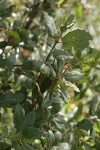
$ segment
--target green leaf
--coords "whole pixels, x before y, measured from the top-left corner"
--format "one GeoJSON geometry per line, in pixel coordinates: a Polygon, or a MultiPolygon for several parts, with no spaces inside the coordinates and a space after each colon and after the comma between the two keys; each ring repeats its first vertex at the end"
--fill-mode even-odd
{"type": "Polygon", "coordinates": [[[99,103],[99,98],[96,96],[94,96],[90,103],[89,114],[93,116],[94,115],[95,115],[97,108],[97,107],[99,103]]]}
{"type": "Polygon", "coordinates": [[[55,137],[52,131],[50,130],[48,131],[47,144],[47,150],[50,150],[53,145],[55,138],[55,137]]]}
{"type": "Polygon", "coordinates": [[[69,25],[73,23],[75,16],[74,14],[71,14],[68,18],[66,22],[66,25],[69,25]]]}
{"type": "Polygon", "coordinates": [[[56,77],[56,73],[54,69],[51,64],[48,64],[49,70],[50,68],[50,72],[52,75],[54,79],[56,77]]]}
{"type": "Polygon", "coordinates": [[[70,98],[66,91],[62,88],[60,88],[59,90],[59,94],[60,92],[62,99],[63,97],[63,99],[66,104],[69,98],[70,98]]]}
{"type": "Polygon", "coordinates": [[[53,96],[51,92],[50,94],[47,94],[42,103],[42,108],[46,108],[50,106],[51,106],[53,100],[53,96]]]}
{"type": "Polygon", "coordinates": [[[41,67],[43,64],[43,62],[39,60],[33,60],[34,68],[35,71],[39,72],[41,67]]]}
{"type": "Polygon", "coordinates": [[[12,27],[14,31],[18,31],[18,30],[23,28],[24,26],[21,20],[14,20],[13,27],[12,27]]]}
{"type": "Polygon", "coordinates": [[[51,99],[53,99],[52,102],[53,100],[52,104],[51,113],[54,114],[58,113],[61,109],[62,105],[62,99],[60,97],[56,96],[51,99]]]}
{"type": "Polygon", "coordinates": [[[23,150],[34,150],[33,147],[26,143],[24,144],[23,145],[23,150]]]}
{"type": "Polygon", "coordinates": [[[43,79],[40,87],[41,93],[42,93],[49,89],[52,83],[52,81],[50,77],[45,77],[44,79],[42,78],[43,79]]]}
{"type": "Polygon", "coordinates": [[[46,109],[39,109],[34,113],[36,113],[35,116],[36,120],[34,126],[37,127],[41,127],[46,124],[47,124],[48,120],[50,116],[50,109],[48,108],[46,109]]]}
{"type": "Polygon", "coordinates": [[[84,143],[85,150],[92,150],[92,146],[86,143],[84,143]]]}
{"type": "Polygon", "coordinates": [[[26,29],[20,29],[18,32],[20,37],[22,41],[25,41],[27,39],[28,33],[26,29]]]}
{"type": "Polygon", "coordinates": [[[63,58],[67,60],[69,60],[73,59],[73,56],[65,51],[63,50],[59,50],[55,49],[53,53],[53,57],[57,59],[59,59],[63,58]]]}
{"type": "Polygon", "coordinates": [[[15,31],[9,31],[8,34],[11,39],[12,40],[14,44],[19,44],[21,41],[19,34],[15,31]]]}
{"type": "Polygon", "coordinates": [[[62,73],[64,68],[65,60],[63,58],[59,58],[58,60],[57,58],[57,76],[59,77],[62,73]]]}
{"type": "Polygon", "coordinates": [[[23,132],[23,136],[27,138],[32,138],[36,139],[41,138],[41,136],[45,135],[43,134],[45,133],[37,128],[31,127],[27,127],[23,132]]]}
{"type": "Polygon", "coordinates": [[[89,40],[92,40],[92,36],[87,32],[86,31],[77,29],[78,30],[75,30],[71,32],[70,32],[63,37],[62,39],[62,43],[64,48],[69,50],[70,49],[74,48],[75,50],[80,49],[78,50],[82,50],[88,47],[89,45],[89,40]]]}
{"type": "Polygon", "coordinates": [[[0,43],[0,47],[1,49],[6,47],[7,46],[7,42],[5,41],[1,41],[0,43]]]}
{"type": "Polygon", "coordinates": [[[0,20],[0,29],[5,29],[5,31],[8,27],[8,23],[4,20],[0,20]]]}
{"type": "Polygon", "coordinates": [[[3,127],[3,133],[5,137],[8,137],[9,132],[8,131],[8,126],[5,124],[3,127]]]}
{"type": "Polygon", "coordinates": [[[55,138],[54,143],[54,145],[56,145],[61,141],[62,137],[62,133],[60,131],[56,131],[54,134],[55,138]]]}
{"type": "Polygon", "coordinates": [[[95,121],[93,128],[96,132],[100,133],[100,121],[96,122],[95,121]]]}
{"type": "Polygon", "coordinates": [[[21,125],[20,130],[21,131],[22,131],[26,129],[26,127],[33,126],[33,125],[35,121],[35,113],[33,112],[28,112],[30,113],[26,114],[24,119],[21,125]]]}
{"type": "Polygon", "coordinates": [[[92,122],[88,119],[83,119],[83,120],[79,122],[76,126],[78,129],[82,129],[86,131],[90,130],[93,126],[92,122]]]}
{"type": "Polygon", "coordinates": [[[68,70],[66,74],[65,72],[65,78],[67,81],[76,82],[77,82],[83,79],[83,74],[77,71],[74,70],[72,71],[69,72],[68,70]]]}
{"type": "Polygon", "coordinates": [[[21,106],[23,105],[17,104],[14,110],[14,123],[15,127],[19,132],[21,127],[25,116],[25,112],[23,107],[21,106]]]}
{"type": "Polygon", "coordinates": [[[21,103],[25,98],[25,95],[19,92],[14,94],[15,93],[9,92],[8,93],[2,94],[0,94],[0,107],[10,107],[16,105],[17,103],[21,103]]]}
{"type": "Polygon", "coordinates": [[[80,92],[79,88],[74,84],[73,84],[69,81],[64,81],[65,85],[66,86],[74,88],[74,89],[76,92],[80,92]]]}
{"type": "Polygon", "coordinates": [[[33,61],[25,61],[22,65],[22,69],[25,70],[33,70],[34,69],[34,65],[33,61]]]}
{"type": "Polygon", "coordinates": [[[89,136],[88,133],[89,132],[84,131],[86,130],[80,129],[74,129],[74,134],[79,137],[88,136],[89,136]]]}
{"type": "Polygon", "coordinates": [[[50,70],[48,66],[44,64],[43,63],[40,69],[40,71],[47,75],[49,75],[50,74],[50,70]]]}
{"type": "Polygon", "coordinates": [[[57,33],[57,32],[55,24],[54,19],[45,12],[44,11],[44,16],[45,24],[49,30],[51,34],[52,35],[58,34],[57,33]]]}
{"type": "Polygon", "coordinates": [[[59,146],[58,144],[57,150],[70,150],[70,148],[68,143],[59,143],[59,146]]]}
{"type": "Polygon", "coordinates": [[[8,59],[4,59],[0,58],[0,68],[2,68],[6,69],[6,68],[10,70],[11,70],[13,66],[12,62],[8,59]]]}
{"type": "Polygon", "coordinates": [[[33,99],[39,97],[41,94],[39,85],[36,83],[34,83],[33,86],[32,91],[32,95],[33,99]]]}
{"type": "Polygon", "coordinates": [[[13,11],[13,9],[15,7],[15,5],[11,5],[9,6],[7,3],[5,3],[5,1],[3,1],[0,3],[0,17],[4,18],[3,17],[7,17],[11,15],[11,13],[13,11]],[[4,2],[3,4],[2,2],[4,2]],[[5,4],[6,4],[6,5],[5,4]],[[5,6],[4,6],[5,5],[5,6]],[[7,6],[8,5],[8,6],[7,6]]]}

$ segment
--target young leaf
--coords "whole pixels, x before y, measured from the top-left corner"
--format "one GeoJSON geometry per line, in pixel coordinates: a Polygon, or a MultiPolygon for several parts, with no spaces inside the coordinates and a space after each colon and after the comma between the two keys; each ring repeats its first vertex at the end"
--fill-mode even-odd
{"type": "Polygon", "coordinates": [[[12,40],[14,44],[19,44],[21,41],[19,34],[15,31],[9,31],[8,34],[11,39],[12,40]]]}
{"type": "Polygon", "coordinates": [[[75,129],[74,132],[75,135],[79,137],[86,136],[88,136],[88,132],[82,129],[75,129]]]}
{"type": "Polygon", "coordinates": [[[92,40],[92,36],[87,32],[83,30],[78,29],[76,30],[75,30],[71,32],[70,32],[63,37],[62,40],[63,48],[67,49],[71,49],[74,48],[75,50],[80,49],[78,50],[83,50],[89,46],[89,40],[92,40]]]}
{"type": "Polygon", "coordinates": [[[68,18],[66,22],[66,25],[69,25],[73,23],[75,16],[74,14],[71,14],[68,18]]]}

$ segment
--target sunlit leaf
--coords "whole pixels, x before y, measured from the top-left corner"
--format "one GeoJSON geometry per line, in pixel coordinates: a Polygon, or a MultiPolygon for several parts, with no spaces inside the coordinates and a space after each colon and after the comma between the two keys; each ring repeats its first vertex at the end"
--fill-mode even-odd
{"type": "Polygon", "coordinates": [[[69,50],[70,49],[74,48],[75,50],[80,49],[78,50],[82,50],[89,46],[89,40],[93,40],[92,39],[91,35],[87,32],[86,31],[77,29],[78,30],[75,30],[71,32],[70,32],[67,34],[62,38],[63,46],[64,48],[69,50]]]}

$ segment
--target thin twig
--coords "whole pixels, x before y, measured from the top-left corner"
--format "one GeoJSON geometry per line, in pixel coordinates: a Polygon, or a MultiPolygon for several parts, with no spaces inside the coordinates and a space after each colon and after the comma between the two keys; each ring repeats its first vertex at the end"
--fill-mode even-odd
{"type": "Polygon", "coordinates": [[[21,64],[13,64],[13,67],[21,67],[23,65],[21,64]]]}
{"type": "Polygon", "coordinates": [[[63,77],[66,72],[71,66],[70,64],[67,68],[66,67],[61,76],[63,79],[63,77]]]}

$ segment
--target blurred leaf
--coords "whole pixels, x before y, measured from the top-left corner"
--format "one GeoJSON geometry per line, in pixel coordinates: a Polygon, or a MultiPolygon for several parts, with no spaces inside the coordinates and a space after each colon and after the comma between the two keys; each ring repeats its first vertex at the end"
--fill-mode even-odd
{"type": "Polygon", "coordinates": [[[89,119],[83,119],[83,120],[79,122],[76,126],[78,129],[82,129],[86,131],[90,130],[93,126],[93,125],[89,119]]]}
{"type": "Polygon", "coordinates": [[[0,94],[0,107],[10,107],[16,105],[18,103],[24,102],[22,101],[25,99],[25,95],[19,92],[14,94],[15,93],[9,92],[8,93],[2,94],[0,94]]]}
{"type": "Polygon", "coordinates": [[[53,145],[55,138],[53,133],[50,129],[48,132],[47,145],[47,150],[50,150],[53,145]]]}
{"type": "Polygon", "coordinates": [[[59,91],[61,95],[61,96],[63,99],[66,104],[69,98],[70,98],[66,91],[62,88],[60,88],[59,91]]]}
{"type": "Polygon", "coordinates": [[[74,14],[71,14],[68,18],[66,22],[66,25],[69,25],[73,23],[75,16],[74,14]]]}
{"type": "Polygon", "coordinates": [[[39,85],[36,83],[34,85],[33,83],[32,94],[33,99],[39,97],[41,94],[39,85]]]}
{"type": "Polygon", "coordinates": [[[8,137],[8,133],[9,135],[8,131],[8,127],[6,123],[3,127],[3,133],[5,137],[8,137]]]}
{"type": "Polygon", "coordinates": [[[8,27],[8,25],[7,21],[3,20],[0,20],[0,29],[5,29],[5,31],[8,27]]]}
{"type": "Polygon", "coordinates": [[[62,133],[60,131],[56,131],[54,134],[55,138],[54,143],[54,145],[57,145],[62,139],[62,133]]]}
{"type": "Polygon", "coordinates": [[[67,81],[76,82],[77,82],[83,79],[83,74],[77,71],[73,70],[69,72],[68,70],[65,74],[65,78],[67,81]]]}
{"type": "Polygon", "coordinates": [[[51,106],[53,100],[53,96],[51,92],[50,94],[47,94],[47,95],[44,99],[42,103],[42,108],[46,108],[50,106],[51,106]]]}
{"type": "Polygon", "coordinates": [[[20,37],[22,41],[25,41],[27,39],[28,33],[26,29],[20,29],[19,32],[18,32],[20,37]]]}
{"type": "Polygon", "coordinates": [[[26,114],[20,128],[20,131],[22,131],[26,129],[26,127],[33,126],[33,125],[35,121],[35,113],[34,112],[30,112],[26,114]]]}
{"type": "Polygon", "coordinates": [[[88,132],[82,129],[74,129],[74,134],[79,137],[88,136],[88,132]]]}
{"type": "Polygon", "coordinates": [[[40,109],[35,112],[35,116],[36,120],[34,126],[37,127],[41,127],[47,124],[48,120],[50,116],[50,109],[48,108],[46,109],[40,109]]]}
{"type": "Polygon", "coordinates": [[[95,98],[94,96],[90,103],[89,114],[91,115],[95,115],[95,113],[97,109],[97,107],[99,103],[99,99],[96,95],[95,98]]]}
{"type": "Polygon", "coordinates": [[[26,143],[21,146],[23,146],[23,150],[34,150],[32,146],[26,143]]]}
{"type": "Polygon", "coordinates": [[[40,69],[40,71],[47,75],[49,75],[50,74],[50,70],[48,66],[44,64],[43,63],[40,69]]]}
{"type": "Polygon", "coordinates": [[[27,138],[32,138],[36,139],[41,138],[41,136],[45,135],[43,134],[45,133],[37,128],[31,127],[27,127],[23,132],[23,136],[27,138]]]}
{"type": "Polygon", "coordinates": [[[67,143],[59,143],[58,148],[57,146],[57,150],[63,150],[61,149],[66,150],[70,150],[69,144],[67,143]]]}
{"type": "Polygon", "coordinates": [[[92,150],[92,148],[89,144],[85,143],[84,142],[84,146],[86,150],[92,150]]]}
{"type": "Polygon", "coordinates": [[[19,31],[18,30],[23,28],[24,26],[21,20],[14,20],[13,26],[13,30],[15,31],[19,31]]]}
{"type": "Polygon", "coordinates": [[[0,58],[0,68],[5,68],[3,69],[8,68],[10,70],[11,70],[13,66],[12,62],[8,59],[4,59],[0,58]]]}
{"type": "Polygon", "coordinates": [[[21,127],[25,116],[25,112],[23,107],[21,106],[23,105],[17,104],[14,110],[14,123],[15,127],[19,132],[21,127]]]}
{"type": "Polygon", "coordinates": [[[62,73],[64,68],[65,60],[63,58],[59,58],[58,60],[57,58],[57,76],[59,77],[62,73]]]}
{"type": "Polygon", "coordinates": [[[63,58],[67,60],[69,60],[73,59],[73,56],[72,55],[67,53],[66,51],[60,50],[55,49],[53,53],[53,57],[57,59],[62,59],[63,58]]]}
{"type": "Polygon", "coordinates": [[[15,31],[9,31],[8,34],[11,39],[14,43],[15,44],[19,44],[21,41],[19,34],[15,31]]]}
{"type": "Polygon", "coordinates": [[[55,35],[57,32],[55,24],[54,19],[45,12],[44,13],[44,17],[45,23],[47,27],[51,33],[51,35],[55,35]]]}
{"type": "Polygon", "coordinates": [[[93,40],[92,39],[91,35],[87,32],[86,31],[77,29],[78,30],[75,30],[71,32],[70,32],[64,36],[62,40],[63,44],[63,47],[68,50],[74,48],[75,50],[80,49],[78,50],[82,50],[89,46],[89,40],[93,40]]]}
{"type": "Polygon", "coordinates": [[[13,11],[13,7],[14,9],[15,5],[10,5],[9,2],[2,0],[0,3],[0,17],[6,17],[10,16],[12,11],[13,11]]]}
{"type": "Polygon", "coordinates": [[[76,92],[80,92],[79,88],[74,84],[73,84],[69,81],[64,81],[64,82],[66,86],[74,88],[74,89],[76,92]]]}
{"type": "Polygon", "coordinates": [[[100,133],[100,121],[97,122],[93,124],[95,125],[93,127],[96,132],[100,133]]]}
{"type": "Polygon", "coordinates": [[[59,100],[62,100],[58,97],[55,97],[53,100],[51,111],[52,114],[54,114],[58,113],[61,109],[61,101],[59,100]]]}
{"type": "Polygon", "coordinates": [[[0,47],[1,49],[6,47],[7,46],[7,42],[5,41],[1,41],[0,43],[0,47]]]}

